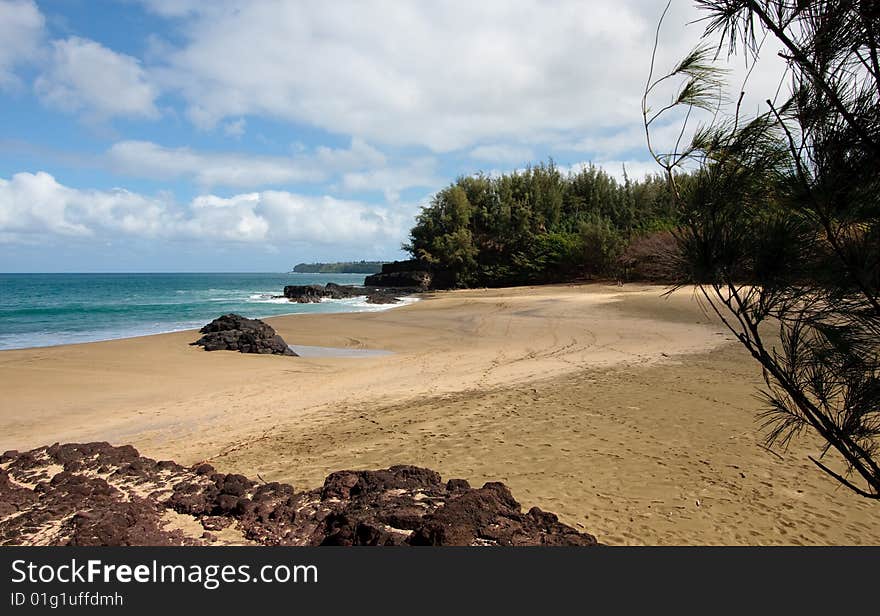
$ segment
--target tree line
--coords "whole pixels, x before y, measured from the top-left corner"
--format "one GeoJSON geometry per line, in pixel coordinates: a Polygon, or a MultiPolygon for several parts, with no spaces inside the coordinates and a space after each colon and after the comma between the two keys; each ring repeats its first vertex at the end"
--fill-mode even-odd
{"type": "Polygon", "coordinates": [[[678,223],[678,216],[667,181],[659,174],[634,181],[625,174],[622,182],[593,164],[574,172],[563,173],[552,160],[522,170],[493,176],[482,173],[461,177],[436,194],[418,216],[404,249],[428,267],[443,272],[452,287],[499,286],[558,281],[576,278],[615,277],[637,274],[633,269],[639,265],[639,248],[646,241],[661,242],[678,223]]]}
{"type": "Polygon", "coordinates": [[[372,274],[380,271],[384,262],[380,261],[362,261],[357,262],[309,263],[300,263],[295,266],[292,271],[296,273],[357,273],[372,274]]]}

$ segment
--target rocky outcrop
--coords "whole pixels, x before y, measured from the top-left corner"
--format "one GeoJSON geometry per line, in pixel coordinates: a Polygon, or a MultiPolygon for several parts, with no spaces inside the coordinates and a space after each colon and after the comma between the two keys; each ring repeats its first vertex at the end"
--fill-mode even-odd
{"type": "Polygon", "coordinates": [[[324,545],[548,545],[595,546],[596,539],[559,522],[555,515],[534,508],[524,513],[505,485],[492,482],[475,489],[462,479],[443,482],[438,472],[411,466],[398,466],[376,471],[342,471],[329,474],[321,488],[297,493],[290,484],[255,482],[241,475],[219,473],[206,462],[190,467],[143,457],[131,446],[114,447],[106,443],[52,445],[21,453],[13,451],[0,455],[0,545],[201,545],[242,544],[311,546],[324,545]]]}
{"type": "Polygon", "coordinates": [[[326,284],[323,289],[324,295],[332,299],[342,299],[361,296],[364,295],[364,289],[362,288],[349,285],[340,285],[332,282],[326,284]]]}
{"type": "Polygon", "coordinates": [[[332,299],[344,299],[365,296],[368,291],[363,288],[333,283],[328,283],[324,286],[318,285],[288,285],[284,287],[283,295],[291,301],[301,303],[317,303],[321,301],[325,298],[332,299]]]}
{"type": "Polygon", "coordinates": [[[375,292],[368,295],[366,299],[366,303],[371,304],[384,305],[401,303],[398,297],[385,293],[377,293],[375,292]]]}
{"type": "Polygon", "coordinates": [[[379,273],[368,276],[365,280],[365,284],[380,287],[390,287],[415,288],[425,290],[431,287],[432,277],[429,272],[417,270],[418,271],[407,271],[387,273],[379,273]]]}
{"type": "Polygon", "coordinates": [[[413,259],[404,261],[397,261],[383,264],[381,272],[366,277],[364,284],[377,287],[393,287],[419,290],[440,289],[449,287],[452,281],[448,272],[419,260],[413,259]]]}
{"type": "Polygon", "coordinates": [[[249,319],[236,314],[227,314],[216,319],[202,328],[200,332],[204,335],[192,344],[204,347],[208,351],[224,350],[237,351],[244,353],[271,354],[296,356],[281,336],[277,335],[274,329],[263,321],[256,319],[249,319]]]}
{"type": "Polygon", "coordinates": [[[293,302],[302,303],[319,303],[324,296],[324,287],[317,285],[289,285],[284,287],[283,296],[293,302]]]}
{"type": "Polygon", "coordinates": [[[325,299],[345,299],[366,296],[367,303],[376,304],[391,304],[400,302],[396,295],[407,294],[412,290],[402,291],[398,289],[380,289],[328,283],[324,286],[316,285],[288,285],[284,287],[283,296],[287,298],[292,302],[303,303],[318,303],[325,299]]]}

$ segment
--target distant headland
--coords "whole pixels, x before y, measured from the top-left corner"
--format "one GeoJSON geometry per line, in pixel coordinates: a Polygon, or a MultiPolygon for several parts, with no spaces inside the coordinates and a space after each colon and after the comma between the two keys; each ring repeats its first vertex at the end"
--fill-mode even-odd
{"type": "Polygon", "coordinates": [[[311,263],[299,263],[293,268],[292,272],[297,273],[337,273],[374,274],[380,272],[384,263],[380,261],[360,261],[358,262],[311,263]]]}

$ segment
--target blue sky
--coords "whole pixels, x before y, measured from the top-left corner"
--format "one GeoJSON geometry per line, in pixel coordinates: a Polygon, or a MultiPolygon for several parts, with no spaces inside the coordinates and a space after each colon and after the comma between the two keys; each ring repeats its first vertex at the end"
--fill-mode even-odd
{"type": "MultiPolygon", "coordinates": [[[[551,157],[565,169],[593,161],[619,176],[624,163],[632,176],[653,169],[644,146],[639,107],[654,28],[665,3],[651,0],[599,0],[588,2],[321,2],[142,0],[0,0],[0,271],[284,271],[299,261],[404,258],[400,248],[420,206],[458,175],[513,170],[551,157]]],[[[674,3],[662,53],[671,61],[682,56],[700,35],[699,27],[682,28],[695,14],[687,1],[674,3]]]]}

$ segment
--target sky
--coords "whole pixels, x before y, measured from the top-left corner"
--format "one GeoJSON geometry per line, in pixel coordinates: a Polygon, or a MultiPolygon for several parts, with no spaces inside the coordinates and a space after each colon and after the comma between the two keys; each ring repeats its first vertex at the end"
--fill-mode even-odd
{"type": "MultiPolygon", "coordinates": [[[[401,248],[419,210],[439,190],[463,174],[508,172],[551,159],[564,170],[597,163],[618,178],[658,171],[646,148],[640,107],[657,26],[665,0],[524,1],[514,0],[415,2],[224,0],[0,0],[0,272],[186,271],[288,271],[297,262],[405,259],[401,248]]],[[[689,1],[674,0],[661,30],[658,67],[669,69],[697,43],[705,25],[689,1]]],[[[773,66],[753,72],[745,107],[755,106],[775,87],[773,66]]],[[[656,124],[657,139],[678,135],[680,115],[656,124]]],[[[732,59],[731,81],[746,70],[743,62],[732,59]]]]}

